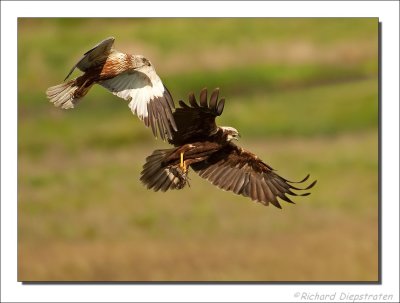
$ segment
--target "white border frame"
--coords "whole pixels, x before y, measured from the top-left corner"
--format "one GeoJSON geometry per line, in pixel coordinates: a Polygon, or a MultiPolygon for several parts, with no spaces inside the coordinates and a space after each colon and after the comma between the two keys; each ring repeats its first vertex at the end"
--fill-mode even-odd
{"type": "Polygon", "coordinates": [[[325,294],[337,293],[337,301],[341,292],[355,295],[368,294],[382,294],[393,295],[393,301],[399,301],[399,113],[399,3],[395,1],[334,1],[320,2],[312,1],[228,2],[129,2],[91,2],[69,1],[59,2],[45,1],[7,2],[1,1],[1,8],[1,245],[1,302],[87,302],[168,301],[181,302],[186,301],[243,302],[272,301],[276,302],[303,301],[296,293],[325,294]],[[169,15],[179,17],[236,17],[240,16],[253,17],[378,17],[383,24],[382,39],[382,228],[382,285],[189,285],[23,285],[17,281],[17,108],[17,17],[134,17],[141,16],[164,17],[169,15]]]}

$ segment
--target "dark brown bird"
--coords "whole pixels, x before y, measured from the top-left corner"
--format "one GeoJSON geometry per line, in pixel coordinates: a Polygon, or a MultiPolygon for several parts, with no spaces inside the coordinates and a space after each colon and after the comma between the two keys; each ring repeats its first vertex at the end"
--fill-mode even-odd
{"type": "Polygon", "coordinates": [[[219,90],[214,90],[208,103],[207,90],[203,89],[200,94],[200,104],[198,104],[193,93],[189,95],[189,105],[179,100],[180,107],[173,113],[178,130],[169,141],[175,148],[154,151],[147,159],[142,172],[141,180],[149,189],[165,191],[169,189],[182,189],[187,183],[188,170],[190,167],[202,177],[208,180],[213,184],[224,190],[229,191],[248,197],[265,205],[271,203],[276,207],[281,208],[278,198],[291,203],[294,202],[286,196],[306,196],[310,193],[299,194],[294,191],[301,191],[310,189],[315,185],[316,181],[304,188],[295,187],[293,183],[302,183],[309,179],[309,174],[303,180],[296,182],[290,181],[278,175],[271,166],[265,163],[255,155],[235,145],[232,140],[238,140],[239,134],[235,128],[229,127],[218,127],[215,122],[216,117],[222,115],[225,99],[218,100],[219,90]]]}
{"type": "Polygon", "coordinates": [[[126,54],[113,49],[114,38],[110,37],[101,42],[84,54],[82,58],[78,61],[70,71],[63,83],[49,88],[46,92],[47,96],[54,105],[66,109],[73,108],[88,92],[93,85],[97,83],[109,90],[115,95],[128,101],[131,111],[138,116],[140,120],[144,121],[145,125],[152,128],[154,136],[159,136],[164,140],[167,138],[172,138],[172,132],[177,130],[175,122],[172,114],[174,107],[174,103],[171,94],[163,84],[150,61],[142,56],[126,54]],[[65,81],[71,75],[76,67],[85,74],[66,82],[65,81]]]}

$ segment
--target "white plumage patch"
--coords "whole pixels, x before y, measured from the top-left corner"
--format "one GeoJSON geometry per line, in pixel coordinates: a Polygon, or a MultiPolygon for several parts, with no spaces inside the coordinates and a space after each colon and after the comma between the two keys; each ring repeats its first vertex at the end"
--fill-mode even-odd
{"type": "Polygon", "coordinates": [[[125,91],[131,99],[129,106],[131,108],[132,112],[136,114],[142,120],[146,117],[148,116],[148,111],[147,104],[152,100],[153,100],[156,95],[153,90],[151,86],[145,86],[145,87],[138,89],[127,90],[125,91]]]}
{"type": "Polygon", "coordinates": [[[228,126],[221,126],[220,128],[225,131],[227,131],[233,133],[239,133],[238,130],[232,127],[228,126]]]}
{"type": "Polygon", "coordinates": [[[47,96],[52,103],[57,107],[61,107],[64,109],[74,108],[74,104],[78,102],[79,99],[74,99],[73,95],[74,93],[78,88],[79,87],[75,86],[75,82],[76,81],[72,80],[71,81],[65,82],[61,84],[48,88],[46,92],[47,96]]]}
{"type": "Polygon", "coordinates": [[[142,120],[148,117],[148,103],[156,97],[162,97],[165,89],[161,81],[157,75],[150,75],[152,79],[146,74],[140,71],[136,71],[132,72],[125,72],[113,78],[99,82],[104,87],[111,91],[115,95],[128,101],[130,101],[129,106],[133,113],[137,115],[142,120]]]}

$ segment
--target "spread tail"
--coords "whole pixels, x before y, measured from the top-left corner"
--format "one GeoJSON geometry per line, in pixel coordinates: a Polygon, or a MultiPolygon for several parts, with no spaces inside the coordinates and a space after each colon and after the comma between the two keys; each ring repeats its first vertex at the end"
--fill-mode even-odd
{"type": "Polygon", "coordinates": [[[80,99],[87,94],[92,85],[87,85],[87,82],[85,82],[80,86],[78,82],[79,78],[63,83],[59,84],[60,85],[53,86],[47,89],[46,94],[48,98],[56,107],[60,107],[64,109],[74,108],[74,105],[77,104],[80,99]]]}
{"type": "Polygon", "coordinates": [[[188,182],[188,175],[180,168],[179,163],[165,164],[164,162],[167,158],[175,149],[164,149],[162,150],[155,150],[151,155],[146,158],[146,162],[143,167],[140,180],[146,185],[148,189],[152,189],[156,191],[160,190],[165,192],[169,189],[182,189],[188,182]]]}

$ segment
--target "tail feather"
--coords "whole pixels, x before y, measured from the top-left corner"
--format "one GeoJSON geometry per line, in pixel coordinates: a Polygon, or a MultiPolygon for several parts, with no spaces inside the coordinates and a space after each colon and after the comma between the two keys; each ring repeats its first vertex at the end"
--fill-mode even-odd
{"type": "Polygon", "coordinates": [[[55,86],[53,86],[47,89],[46,94],[50,101],[51,102],[57,107],[61,107],[64,109],[74,108],[75,103],[76,105],[77,99],[73,97],[75,92],[78,88],[75,79],[55,86]]]}
{"type": "Polygon", "coordinates": [[[80,86],[78,83],[77,79],[73,79],[73,80],[53,86],[47,89],[46,94],[48,98],[56,107],[60,107],[64,109],[74,108],[75,104],[77,104],[82,97],[87,93],[91,86],[92,85],[86,85],[86,83],[80,86]]]}
{"type": "Polygon", "coordinates": [[[140,180],[146,185],[148,189],[153,189],[155,192],[160,190],[164,192],[170,189],[181,189],[185,186],[188,181],[187,173],[185,173],[180,169],[179,164],[174,164],[164,165],[163,162],[167,157],[174,149],[165,149],[161,150],[155,150],[151,155],[146,158],[146,162],[143,167],[140,180]]]}

